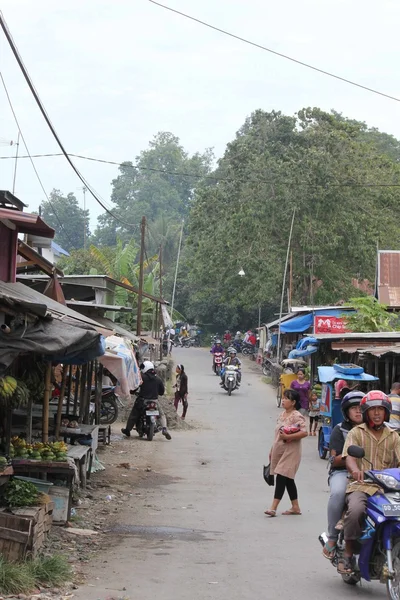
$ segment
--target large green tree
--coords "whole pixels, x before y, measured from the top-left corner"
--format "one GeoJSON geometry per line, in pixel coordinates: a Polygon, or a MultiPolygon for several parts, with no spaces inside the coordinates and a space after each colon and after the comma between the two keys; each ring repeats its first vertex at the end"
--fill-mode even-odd
{"type": "Polygon", "coordinates": [[[41,202],[42,217],[56,232],[55,239],[60,246],[69,251],[76,249],[83,248],[85,237],[88,239],[90,234],[89,227],[89,212],[84,210],[80,207],[77,199],[73,193],[68,193],[65,197],[60,190],[53,189],[49,197],[50,201],[46,200],[41,202]]]}
{"type": "Polygon", "coordinates": [[[293,256],[293,304],[336,302],[353,296],[352,279],[374,279],[377,245],[397,248],[400,244],[400,230],[396,220],[396,209],[400,200],[400,189],[386,185],[400,182],[400,168],[395,156],[395,142],[384,145],[385,138],[375,130],[368,130],[363,124],[317,109],[304,109],[292,117],[276,112],[267,113],[259,110],[251,115],[229,145],[214,174],[217,183],[198,186],[190,216],[189,246],[186,255],[186,267],[190,287],[189,314],[206,322],[218,321],[229,325],[245,310],[249,316],[259,306],[272,313],[279,303],[291,218],[295,210],[295,218],[292,244],[293,256]],[[242,267],[247,275],[241,278],[238,273],[242,267]]]}

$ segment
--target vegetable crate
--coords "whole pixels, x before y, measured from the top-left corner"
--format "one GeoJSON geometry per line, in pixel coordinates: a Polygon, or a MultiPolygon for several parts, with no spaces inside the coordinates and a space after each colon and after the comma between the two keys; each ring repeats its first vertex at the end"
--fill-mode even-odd
{"type": "Polygon", "coordinates": [[[39,507],[23,508],[13,509],[12,513],[0,512],[0,554],[7,560],[12,562],[22,560],[28,555],[34,557],[42,546],[52,526],[54,503],[49,502],[39,507]]]}

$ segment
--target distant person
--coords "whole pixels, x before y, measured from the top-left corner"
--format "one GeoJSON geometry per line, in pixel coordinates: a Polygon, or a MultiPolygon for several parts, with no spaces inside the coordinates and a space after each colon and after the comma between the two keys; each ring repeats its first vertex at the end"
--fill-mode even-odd
{"type": "Polygon", "coordinates": [[[297,374],[297,379],[293,381],[289,387],[299,393],[300,397],[300,406],[299,410],[303,416],[307,417],[309,410],[309,400],[311,385],[309,381],[305,377],[305,371],[302,369],[298,369],[297,374]]]}
{"type": "Polygon", "coordinates": [[[300,404],[300,397],[297,391],[286,389],[282,399],[283,411],[278,418],[275,430],[275,438],[270,453],[270,473],[276,477],[274,497],[270,509],[266,510],[264,514],[275,518],[277,509],[286,490],[289,496],[292,505],[290,509],[283,512],[282,515],[301,515],[296,484],[294,479],[301,461],[301,439],[307,436],[307,428],[304,416],[299,412],[300,404]]]}
{"type": "Polygon", "coordinates": [[[251,331],[249,336],[247,342],[248,343],[255,347],[257,342],[257,338],[255,332],[253,331],[251,331]]]}
{"type": "Polygon", "coordinates": [[[388,395],[392,405],[392,410],[389,423],[391,427],[395,429],[400,431],[400,382],[394,382],[391,387],[391,391],[389,395],[388,395]]]}
{"type": "Polygon", "coordinates": [[[228,346],[230,345],[232,338],[232,336],[229,330],[226,330],[223,338],[224,344],[228,346]]]}
{"type": "Polygon", "coordinates": [[[316,390],[312,390],[310,394],[309,407],[309,436],[316,436],[317,429],[319,420],[320,406],[320,401],[317,394],[316,390]]]}
{"type": "Polygon", "coordinates": [[[179,363],[176,368],[176,382],[174,386],[175,390],[175,397],[174,402],[175,410],[178,411],[178,407],[180,402],[182,402],[183,408],[181,419],[185,420],[186,415],[188,407],[188,378],[183,365],[179,363]]]}

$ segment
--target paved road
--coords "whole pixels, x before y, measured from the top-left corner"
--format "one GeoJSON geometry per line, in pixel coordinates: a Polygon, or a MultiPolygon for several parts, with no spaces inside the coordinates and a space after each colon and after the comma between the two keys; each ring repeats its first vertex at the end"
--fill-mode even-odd
{"type": "MultiPolygon", "coordinates": [[[[159,598],[167,600],[242,600],[290,598],[336,600],[340,598],[386,598],[384,586],[377,584],[349,587],[344,584],[327,561],[322,558],[317,536],[325,527],[325,514],[327,499],[326,464],[317,457],[315,437],[303,440],[303,460],[297,478],[303,515],[299,517],[282,516],[272,519],[265,517],[263,511],[269,504],[272,490],[262,481],[262,466],[267,458],[277,413],[273,390],[263,383],[253,367],[245,367],[241,390],[230,398],[219,387],[217,379],[210,370],[210,355],[203,349],[182,349],[175,352],[174,359],[185,364],[189,377],[190,395],[189,418],[203,424],[203,428],[175,433],[171,443],[159,438],[152,443],[152,452],[156,449],[157,470],[162,473],[160,486],[149,491],[142,509],[125,515],[127,525],[140,528],[129,535],[119,536],[117,544],[93,566],[93,580],[78,592],[77,599],[93,600],[111,598],[159,598]],[[159,527],[152,531],[148,526],[159,527]]],[[[290,505],[287,498],[282,503],[282,511],[290,505]]],[[[146,443],[133,439],[129,443],[146,443]]]]}

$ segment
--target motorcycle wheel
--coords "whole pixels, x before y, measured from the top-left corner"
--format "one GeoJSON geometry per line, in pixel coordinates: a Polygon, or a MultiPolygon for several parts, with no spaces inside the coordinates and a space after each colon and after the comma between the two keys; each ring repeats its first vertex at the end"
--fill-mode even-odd
{"type": "Polygon", "coordinates": [[[147,435],[147,439],[148,441],[152,441],[154,436],[155,426],[153,422],[150,422],[148,428],[147,435]]]}
{"type": "Polygon", "coordinates": [[[220,366],[216,366],[215,370],[215,374],[218,376],[220,376],[221,367],[220,366]]]}
{"type": "Polygon", "coordinates": [[[324,441],[324,437],[322,429],[320,429],[318,437],[318,447],[319,457],[323,460],[325,460],[327,455],[327,449],[325,448],[324,441]]]}
{"type": "Polygon", "coordinates": [[[228,392],[228,396],[231,396],[232,392],[232,383],[230,382],[229,381],[227,390],[228,392]]]}
{"type": "Polygon", "coordinates": [[[116,399],[114,395],[101,399],[101,409],[100,424],[105,425],[110,425],[116,422],[118,415],[118,407],[116,399]]]}
{"type": "Polygon", "coordinates": [[[394,542],[392,553],[393,567],[396,574],[394,579],[388,580],[386,584],[387,588],[387,593],[388,597],[392,600],[399,600],[400,596],[400,541],[398,537],[394,542]]]}
{"type": "MultiPolygon", "coordinates": [[[[354,586],[355,585],[361,580],[361,576],[356,573],[352,573],[354,574],[345,575],[341,575],[344,583],[354,586]]],[[[398,600],[398,596],[393,596],[393,600],[398,600]]],[[[391,595],[390,598],[392,598],[391,595]]]]}
{"type": "Polygon", "coordinates": [[[269,364],[265,364],[264,366],[263,364],[262,371],[264,376],[269,377],[271,376],[271,369],[269,364]]]}
{"type": "Polygon", "coordinates": [[[245,347],[243,348],[242,349],[242,354],[246,356],[250,353],[249,349],[245,347]]]}
{"type": "Polygon", "coordinates": [[[280,408],[282,399],[282,388],[280,384],[279,385],[277,391],[276,403],[278,408],[280,408]]]}

